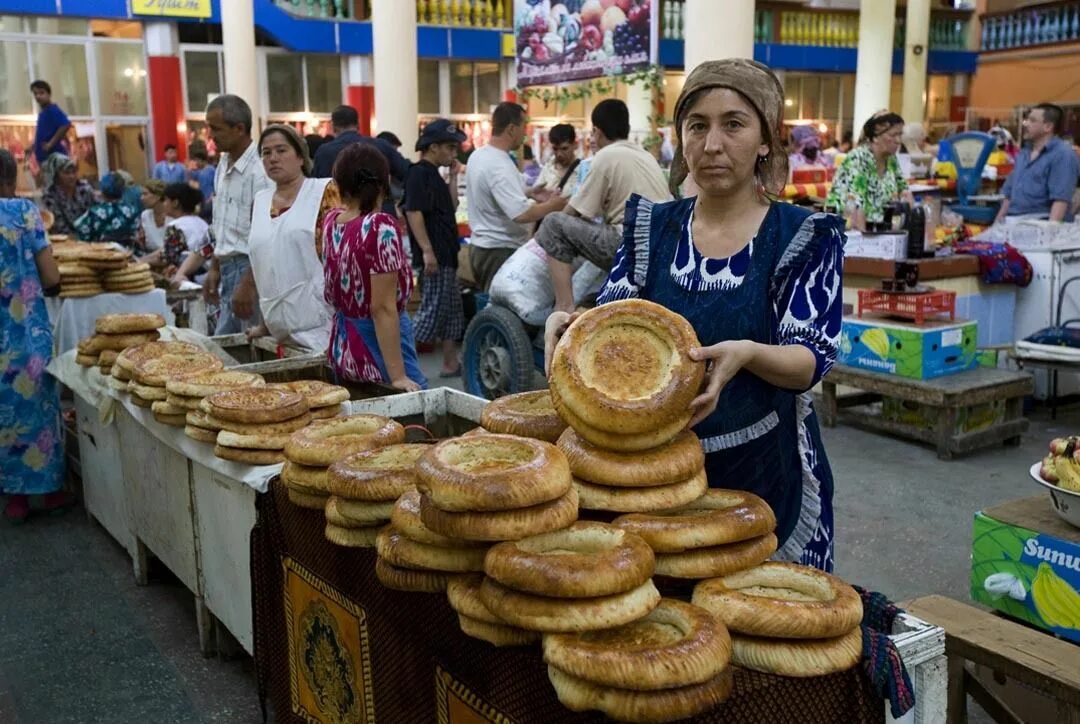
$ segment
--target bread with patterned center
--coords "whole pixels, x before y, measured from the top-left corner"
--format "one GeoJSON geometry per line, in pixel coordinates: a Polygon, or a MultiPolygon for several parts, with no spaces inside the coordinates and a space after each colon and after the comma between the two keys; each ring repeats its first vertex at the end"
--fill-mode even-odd
{"type": "Polygon", "coordinates": [[[264,387],[251,387],[226,390],[212,394],[204,399],[203,409],[216,418],[248,424],[260,423],[274,423],[292,419],[307,413],[308,404],[305,398],[298,393],[287,390],[264,387]]]}
{"type": "Polygon", "coordinates": [[[176,377],[167,381],[166,388],[170,394],[183,397],[202,398],[229,389],[265,386],[265,380],[261,375],[254,373],[229,370],[220,370],[205,372],[196,372],[176,377]]]}
{"type": "Polygon", "coordinates": [[[270,386],[286,388],[299,393],[307,398],[310,408],[320,408],[338,404],[348,401],[350,396],[347,388],[317,380],[297,380],[288,382],[276,383],[270,386]]]}
{"type": "Polygon", "coordinates": [[[146,360],[135,366],[133,376],[135,380],[144,385],[158,387],[164,389],[167,380],[176,376],[197,371],[209,371],[222,369],[224,364],[221,359],[211,354],[202,351],[193,353],[168,354],[146,360]]]}

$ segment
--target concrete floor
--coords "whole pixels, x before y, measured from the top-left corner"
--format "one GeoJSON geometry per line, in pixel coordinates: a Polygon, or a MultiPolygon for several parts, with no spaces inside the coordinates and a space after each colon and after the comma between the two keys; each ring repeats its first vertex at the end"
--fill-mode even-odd
{"type": "MultiPolygon", "coordinates": [[[[164,570],[157,571],[148,587],[135,586],[127,554],[99,528],[89,523],[81,508],[61,516],[35,518],[24,526],[0,526],[0,721],[6,724],[248,722],[261,721],[251,660],[203,659],[198,650],[192,596],[164,570]]],[[[999,448],[947,463],[938,461],[932,449],[845,427],[823,432],[836,480],[837,574],[898,600],[934,592],[967,601],[972,515],[981,508],[1038,492],[1026,474],[1030,464],[1041,457],[1049,439],[1080,429],[1080,409],[1064,409],[1053,424],[1043,411],[1032,414],[1032,427],[1020,448],[999,448]]],[[[423,365],[434,381],[438,361],[427,355],[423,365]]],[[[972,721],[987,721],[976,713],[972,721]]]]}

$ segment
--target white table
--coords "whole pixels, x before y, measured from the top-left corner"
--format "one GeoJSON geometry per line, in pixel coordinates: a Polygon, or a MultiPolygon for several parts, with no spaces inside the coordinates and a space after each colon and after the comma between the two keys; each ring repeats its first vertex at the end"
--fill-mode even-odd
{"type": "Polygon", "coordinates": [[[68,298],[61,301],[54,331],[54,352],[58,356],[69,350],[76,348],[79,340],[94,334],[96,320],[101,315],[119,313],[155,313],[164,316],[167,325],[174,325],[175,319],[167,302],[165,290],[156,289],[146,293],[129,295],[117,293],[107,293],[85,298],[68,298]]]}

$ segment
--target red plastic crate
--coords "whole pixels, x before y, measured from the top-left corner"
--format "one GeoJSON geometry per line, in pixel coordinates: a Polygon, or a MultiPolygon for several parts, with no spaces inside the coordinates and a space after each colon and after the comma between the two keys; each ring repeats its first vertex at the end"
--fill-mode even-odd
{"type": "Polygon", "coordinates": [[[949,320],[955,320],[956,291],[934,291],[916,294],[891,293],[872,289],[859,289],[858,294],[858,316],[862,318],[863,312],[875,312],[912,320],[917,324],[922,324],[929,318],[948,313],[949,320]]]}

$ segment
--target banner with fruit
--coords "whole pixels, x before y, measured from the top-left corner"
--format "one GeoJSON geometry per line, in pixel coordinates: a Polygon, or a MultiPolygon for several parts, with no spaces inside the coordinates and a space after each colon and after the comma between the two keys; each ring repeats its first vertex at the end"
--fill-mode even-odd
{"type": "Polygon", "coordinates": [[[656,63],[657,54],[657,17],[652,0],[515,0],[514,24],[517,50],[517,83],[519,87],[551,84],[632,73],[656,63]]]}

